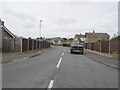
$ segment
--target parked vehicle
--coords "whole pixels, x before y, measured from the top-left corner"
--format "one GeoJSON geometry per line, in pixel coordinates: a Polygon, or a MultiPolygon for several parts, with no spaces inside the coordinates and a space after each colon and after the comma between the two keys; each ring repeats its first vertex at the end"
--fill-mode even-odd
{"type": "Polygon", "coordinates": [[[84,53],[84,49],[83,44],[76,43],[70,46],[70,53],[72,54],[76,52],[77,53],[83,54],[84,53]]]}

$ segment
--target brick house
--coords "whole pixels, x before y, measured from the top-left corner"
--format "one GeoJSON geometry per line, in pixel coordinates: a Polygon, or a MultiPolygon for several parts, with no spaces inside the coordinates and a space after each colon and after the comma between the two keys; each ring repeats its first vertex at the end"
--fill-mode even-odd
{"type": "Polygon", "coordinates": [[[98,41],[99,40],[109,40],[110,35],[109,35],[106,33],[95,33],[95,31],[91,32],[93,33],[85,33],[85,43],[93,43],[98,41]]]}
{"type": "MultiPolygon", "coordinates": [[[[12,33],[4,26],[4,22],[0,20],[0,51],[2,51],[3,47],[2,48],[3,44],[2,46],[3,42],[3,39],[12,39],[16,37],[13,33],[12,33]]],[[[5,45],[5,44],[4,43],[4,45],[5,45]]],[[[7,44],[6,43],[6,45],[7,45],[7,44]]]]}
{"type": "Polygon", "coordinates": [[[12,33],[4,26],[4,22],[0,20],[0,38],[15,38],[16,36],[12,33]]]}

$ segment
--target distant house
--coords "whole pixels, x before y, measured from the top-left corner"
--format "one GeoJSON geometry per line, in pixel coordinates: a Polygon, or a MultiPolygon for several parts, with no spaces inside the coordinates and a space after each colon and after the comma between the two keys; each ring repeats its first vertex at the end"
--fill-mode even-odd
{"type": "Polygon", "coordinates": [[[51,43],[52,43],[52,38],[46,38],[45,40],[51,43]]]}
{"type": "Polygon", "coordinates": [[[16,36],[12,33],[4,26],[4,22],[0,20],[0,38],[7,38],[5,39],[10,38],[15,38],[16,36]]]}
{"type": "Polygon", "coordinates": [[[93,33],[85,33],[85,43],[90,43],[97,42],[99,40],[109,40],[110,35],[109,35],[106,33],[95,33],[95,31],[91,32],[93,33]]]}
{"type": "Polygon", "coordinates": [[[76,34],[74,37],[73,43],[84,43],[85,37],[85,35],[81,34],[76,34]]]}
{"type": "Polygon", "coordinates": [[[74,40],[62,40],[62,44],[72,44],[72,41],[74,40]]]}
{"type": "Polygon", "coordinates": [[[60,37],[53,37],[52,39],[52,43],[55,44],[62,44],[62,40],[61,42],[62,38],[60,37]]]}

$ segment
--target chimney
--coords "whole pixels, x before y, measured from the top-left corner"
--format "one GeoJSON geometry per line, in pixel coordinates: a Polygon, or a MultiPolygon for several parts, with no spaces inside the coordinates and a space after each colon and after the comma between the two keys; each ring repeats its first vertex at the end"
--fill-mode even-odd
{"type": "Polygon", "coordinates": [[[93,32],[94,33],[95,33],[94,29],[93,32]]]}
{"type": "Polygon", "coordinates": [[[4,26],[4,22],[0,19],[0,27],[1,25],[4,26]]]}

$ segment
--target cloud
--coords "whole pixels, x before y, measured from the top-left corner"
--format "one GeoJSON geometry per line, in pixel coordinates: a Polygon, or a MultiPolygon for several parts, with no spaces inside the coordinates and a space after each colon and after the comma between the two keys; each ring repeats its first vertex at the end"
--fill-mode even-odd
{"type": "Polygon", "coordinates": [[[85,2],[79,3],[81,2],[72,3],[68,2],[68,3],[61,2],[63,3],[57,3],[53,2],[49,3],[39,3],[35,2],[33,3],[29,3],[25,2],[21,3],[17,3],[13,2],[15,3],[4,3],[3,12],[3,20],[5,21],[5,25],[10,28],[11,31],[18,35],[29,37],[29,36],[34,37],[38,36],[39,32],[39,20],[42,19],[43,19],[42,26],[42,36],[48,37],[61,36],[70,36],[72,37],[77,33],[93,32],[92,31],[93,26],[97,32],[103,32],[110,33],[110,35],[112,35],[117,32],[117,11],[118,13],[117,7],[117,3],[105,2],[100,3],[96,2],[85,2]]]}
{"type": "Polygon", "coordinates": [[[29,29],[35,28],[35,25],[32,23],[24,23],[23,26],[24,28],[29,29]]]}
{"type": "Polygon", "coordinates": [[[58,24],[63,24],[61,25],[66,24],[76,23],[78,21],[74,18],[69,18],[65,17],[67,18],[63,17],[56,17],[56,18],[53,22],[53,23],[58,24]]]}
{"type": "Polygon", "coordinates": [[[33,33],[28,33],[34,31],[36,28],[36,19],[34,15],[25,11],[23,10],[25,9],[18,8],[16,7],[23,5],[20,3],[4,3],[3,12],[3,20],[5,20],[5,24],[13,33],[14,31],[14,34],[27,37],[28,35],[28,37],[33,33]]]}
{"type": "MultiPolygon", "coordinates": [[[[118,2],[120,0],[4,0],[4,2],[118,2]]],[[[0,2],[1,2],[1,1],[0,0],[0,2]]]]}
{"type": "MultiPolygon", "coordinates": [[[[20,9],[16,9],[12,7],[11,7],[7,6],[9,7],[4,7],[3,10],[3,15],[6,19],[7,16],[11,16],[12,18],[16,18],[22,21],[28,21],[33,22],[35,20],[35,16],[32,14],[26,13],[28,12],[23,11],[20,9]]],[[[13,5],[14,5],[14,4],[13,3],[13,5]]]]}

